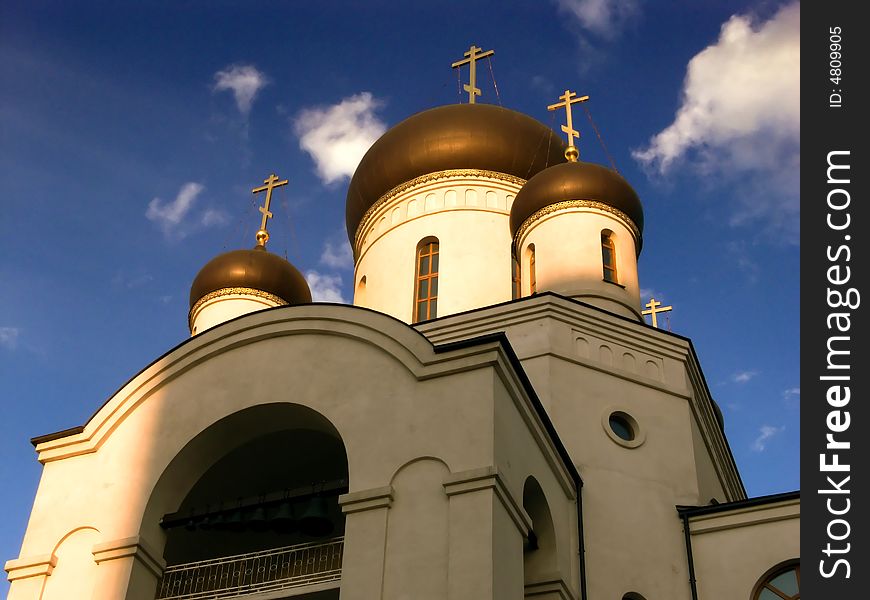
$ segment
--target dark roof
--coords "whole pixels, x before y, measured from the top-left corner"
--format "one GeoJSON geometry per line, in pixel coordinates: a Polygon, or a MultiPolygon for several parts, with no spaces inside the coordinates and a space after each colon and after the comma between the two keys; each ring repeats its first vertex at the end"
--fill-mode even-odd
{"type": "Polygon", "coordinates": [[[263,246],[257,246],[253,249],[236,250],[219,255],[207,263],[196,276],[190,289],[190,308],[194,306],[196,302],[208,294],[221,289],[238,287],[249,288],[266,292],[277,296],[290,304],[298,304],[311,302],[311,294],[307,283],[301,273],[286,260],[265,250],[263,246]]]}
{"type": "Polygon", "coordinates": [[[563,201],[574,200],[593,200],[619,210],[627,215],[642,233],[644,224],[643,209],[638,195],[628,182],[614,170],[593,163],[577,162],[569,162],[550,167],[540,172],[529,180],[518,193],[512,206],[510,220],[511,231],[514,235],[525,221],[540,209],[563,201]]]}
{"type": "Polygon", "coordinates": [[[482,169],[512,175],[525,180],[551,165],[565,162],[564,153],[565,145],[551,129],[527,115],[497,106],[484,104],[457,104],[438,107],[415,114],[392,128],[373,144],[359,164],[349,186],[346,205],[347,232],[352,242],[363,215],[379,198],[395,187],[423,175],[450,169],[482,169]]]}
{"type": "Polygon", "coordinates": [[[758,506],[796,499],[800,499],[800,490],[782,493],[756,497],[732,502],[699,506],[676,506],[678,513],[689,517],[740,509],[754,506],[758,506]]]}

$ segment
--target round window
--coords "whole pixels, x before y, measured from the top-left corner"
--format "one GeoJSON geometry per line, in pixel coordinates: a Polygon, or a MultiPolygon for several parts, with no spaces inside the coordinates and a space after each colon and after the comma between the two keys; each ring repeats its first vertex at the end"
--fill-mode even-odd
{"type": "Polygon", "coordinates": [[[612,431],[620,438],[626,441],[632,441],[636,437],[635,432],[630,422],[621,413],[612,413],[609,418],[609,425],[612,431]]]}
{"type": "Polygon", "coordinates": [[[617,444],[627,448],[635,448],[641,445],[645,439],[645,434],[638,421],[621,407],[612,406],[604,410],[602,417],[602,426],[609,438],[617,444]]]}

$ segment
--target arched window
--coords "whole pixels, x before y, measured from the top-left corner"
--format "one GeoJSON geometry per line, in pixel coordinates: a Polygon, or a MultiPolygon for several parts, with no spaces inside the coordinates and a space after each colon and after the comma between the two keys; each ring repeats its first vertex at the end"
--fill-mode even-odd
{"type": "Polygon", "coordinates": [[[533,244],[528,245],[529,268],[530,294],[535,294],[537,291],[536,275],[535,252],[535,245],[533,244]]]}
{"type": "Polygon", "coordinates": [[[539,483],[533,476],[529,476],[526,480],[523,491],[523,508],[532,521],[532,528],[528,534],[528,539],[524,548],[524,576],[525,584],[529,585],[542,580],[557,570],[557,555],[555,530],[549,506],[545,495],[539,483]]]}
{"type": "Polygon", "coordinates": [[[434,238],[427,238],[419,243],[416,254],[415,299],[414,322],[429,320],[437,317],[438,275],[439,271],[439,241],[434,238]]]}
{"type": "Polygon", "coordinates": [[[516,257],[512,253],[511,260],[512,286],[512,299],[517,299],[521,297],[521,288],[520,265],[516,257]]]}
{"type": "Polygon", "coordinates": [[[798,561],[789,561],[770,570],[762,577],[756,585],[753,595],[751,600],[800,600],[800,566],[798,561]]]}
{"type": "Polygon", "coordinates": [[[609,282],[618,283],[616,264],[616,251],[612,232],[605,230],[601,232],[601,239],[603,266],[603,276],[604,280],[609,282]]]}

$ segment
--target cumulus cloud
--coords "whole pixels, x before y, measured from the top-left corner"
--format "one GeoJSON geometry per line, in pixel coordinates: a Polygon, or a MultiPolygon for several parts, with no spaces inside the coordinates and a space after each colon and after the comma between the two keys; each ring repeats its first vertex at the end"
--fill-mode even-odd
{"type": "Polygon", "coordinates": [[[763,425],[759,430],[759,434],[752,444],[752,449],[756,452],[763,452],[766,448],[768,441],[775,436],[781,433],[785,430],[785,426],[778,427],[767,425],[763,425]]]}
{"type": "Polygon", "coordinates": [[[214,74],[214,91],[231,91],[233,95],[239,111],[245,116],[249,114],[253,103],[259,91],[269,83],[268,78],[252,65],[242,65],[238,64],[230,66],[214,74]]]}
{"type": "Polygon", "coordinates": [[[783,7],[767,21],[759,22],[750,15],[734,15],[722,26],[718,40],[693,57],[689,63],[683,85],[681,104],[672,124],[651,138],[648,146],[634,151],[633,156],[650,170],[663,175],[684,162],[697,168],[705,176],[717,175],[743,179],[748,175],[754,187],[762,185],[765,189],[742,204],[731,221],[736,224],[762,217],[773,217],[794,230],[799,215],[800,63],[800,5],[796,2],[783,7]]]}
{"type": "Polygon", "coordinates": [[[354,264],[352,250],[345,235],[342,240],[329,240],[325,241],[322,253],[320,257],[320,263],[335,269],[353,269],[354,264]]]}
{"type": "Polygon", "coordinates": [[[226,214],[219,210],[211,208],[207,209],[195,219],[187,219],[199,196],[205,189],[202,184],[195,182],[186,182],[180,189],[175,199],[171,202],[166,202],[156,197],[149,202],[145,215],[147,219],[156,224],[167,237],[184,238],[190,231],[201,228],[224,224],[229,220],[226,214]],[[182,223],[186,224],[182,228],[182,223]]]}
{"type": "Polygon", "coordinates": [[[640,0],[557,0],[557,4],[561,10],[575,17],[580,26],[587,31],[604,38],[614,38],[624,28],[626,24],[638,16],[640,11],[640,0]]]}
{"type": "Polygon", "coordinates": [[[11,350],[16,349],[18,338],[20,334],[20,329],[16,327],[11,327],[5,326],[0,328],[0,346],[11,350]]]}
{"type": "Polygon", "coordinates": [[[783,391],[783,397],[788,400],[800,397],[800,388],[798,387],[787,389],[783,391]]]}
{"type": "Polygon", "coordinates": [[[746,383],[758,375],[758,371],[740,371],[742,372],[735,373],[732,377],[732,381],[739,384],[743,384],[746,383]]]}
{"type": "Polygon", "coordinates": [[[346,303],[341,292],[341,276],[335,275],[323,274],[313,270],[306,272],[305,277],[312,294],[312,300],[316,302],[323,302],[346,303]]]}
{"type": "Polygon", "coordinates": [[[299,112],[293,122],[294,132],[299,138],[299,146],[312,157],[315,163],[318,175],[324,183],[328,184],[352,175],[362,157],[368,149],[386,130],[386,125],[375,116],[375,111],[382,103],[366,91],[343,99],[337,104],[326,107],[318,107],[305,109],[299,112]]]}

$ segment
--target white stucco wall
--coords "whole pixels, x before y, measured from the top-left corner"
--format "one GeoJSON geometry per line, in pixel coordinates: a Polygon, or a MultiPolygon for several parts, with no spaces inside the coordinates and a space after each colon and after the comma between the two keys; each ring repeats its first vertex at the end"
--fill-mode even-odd
{"type": "Polygon", "coordinates": [[[534,244],[536,285],[537,292],[551,291],[586,302],[627,317],[640,319],[641,315],[636,246],[633,234],[623,221],[602,210],[594,208],[564,208],[532,221],[518,240],[523,296],[530,293],[529,247],[534,244]],[[611,231],[616,251],[617,283],[604,281],[601,236],[603,230],[611,231]]]}
{"type": "Polygon", "coordinates": [[[422,239],[433,237],[439,241],[438,317],[511,300],[511,243],[509,227],[509,210],[519,186],[511,181],[482,176],[450,176],[414,186],[381,203],[361,224],[356,247],[356,264],[354,280],[355,304],[378,310],[407,322],[412,322],[416,268],[416,250],[422,239]],[[364,294],[359,285],[364,277],[364,294]]]}

